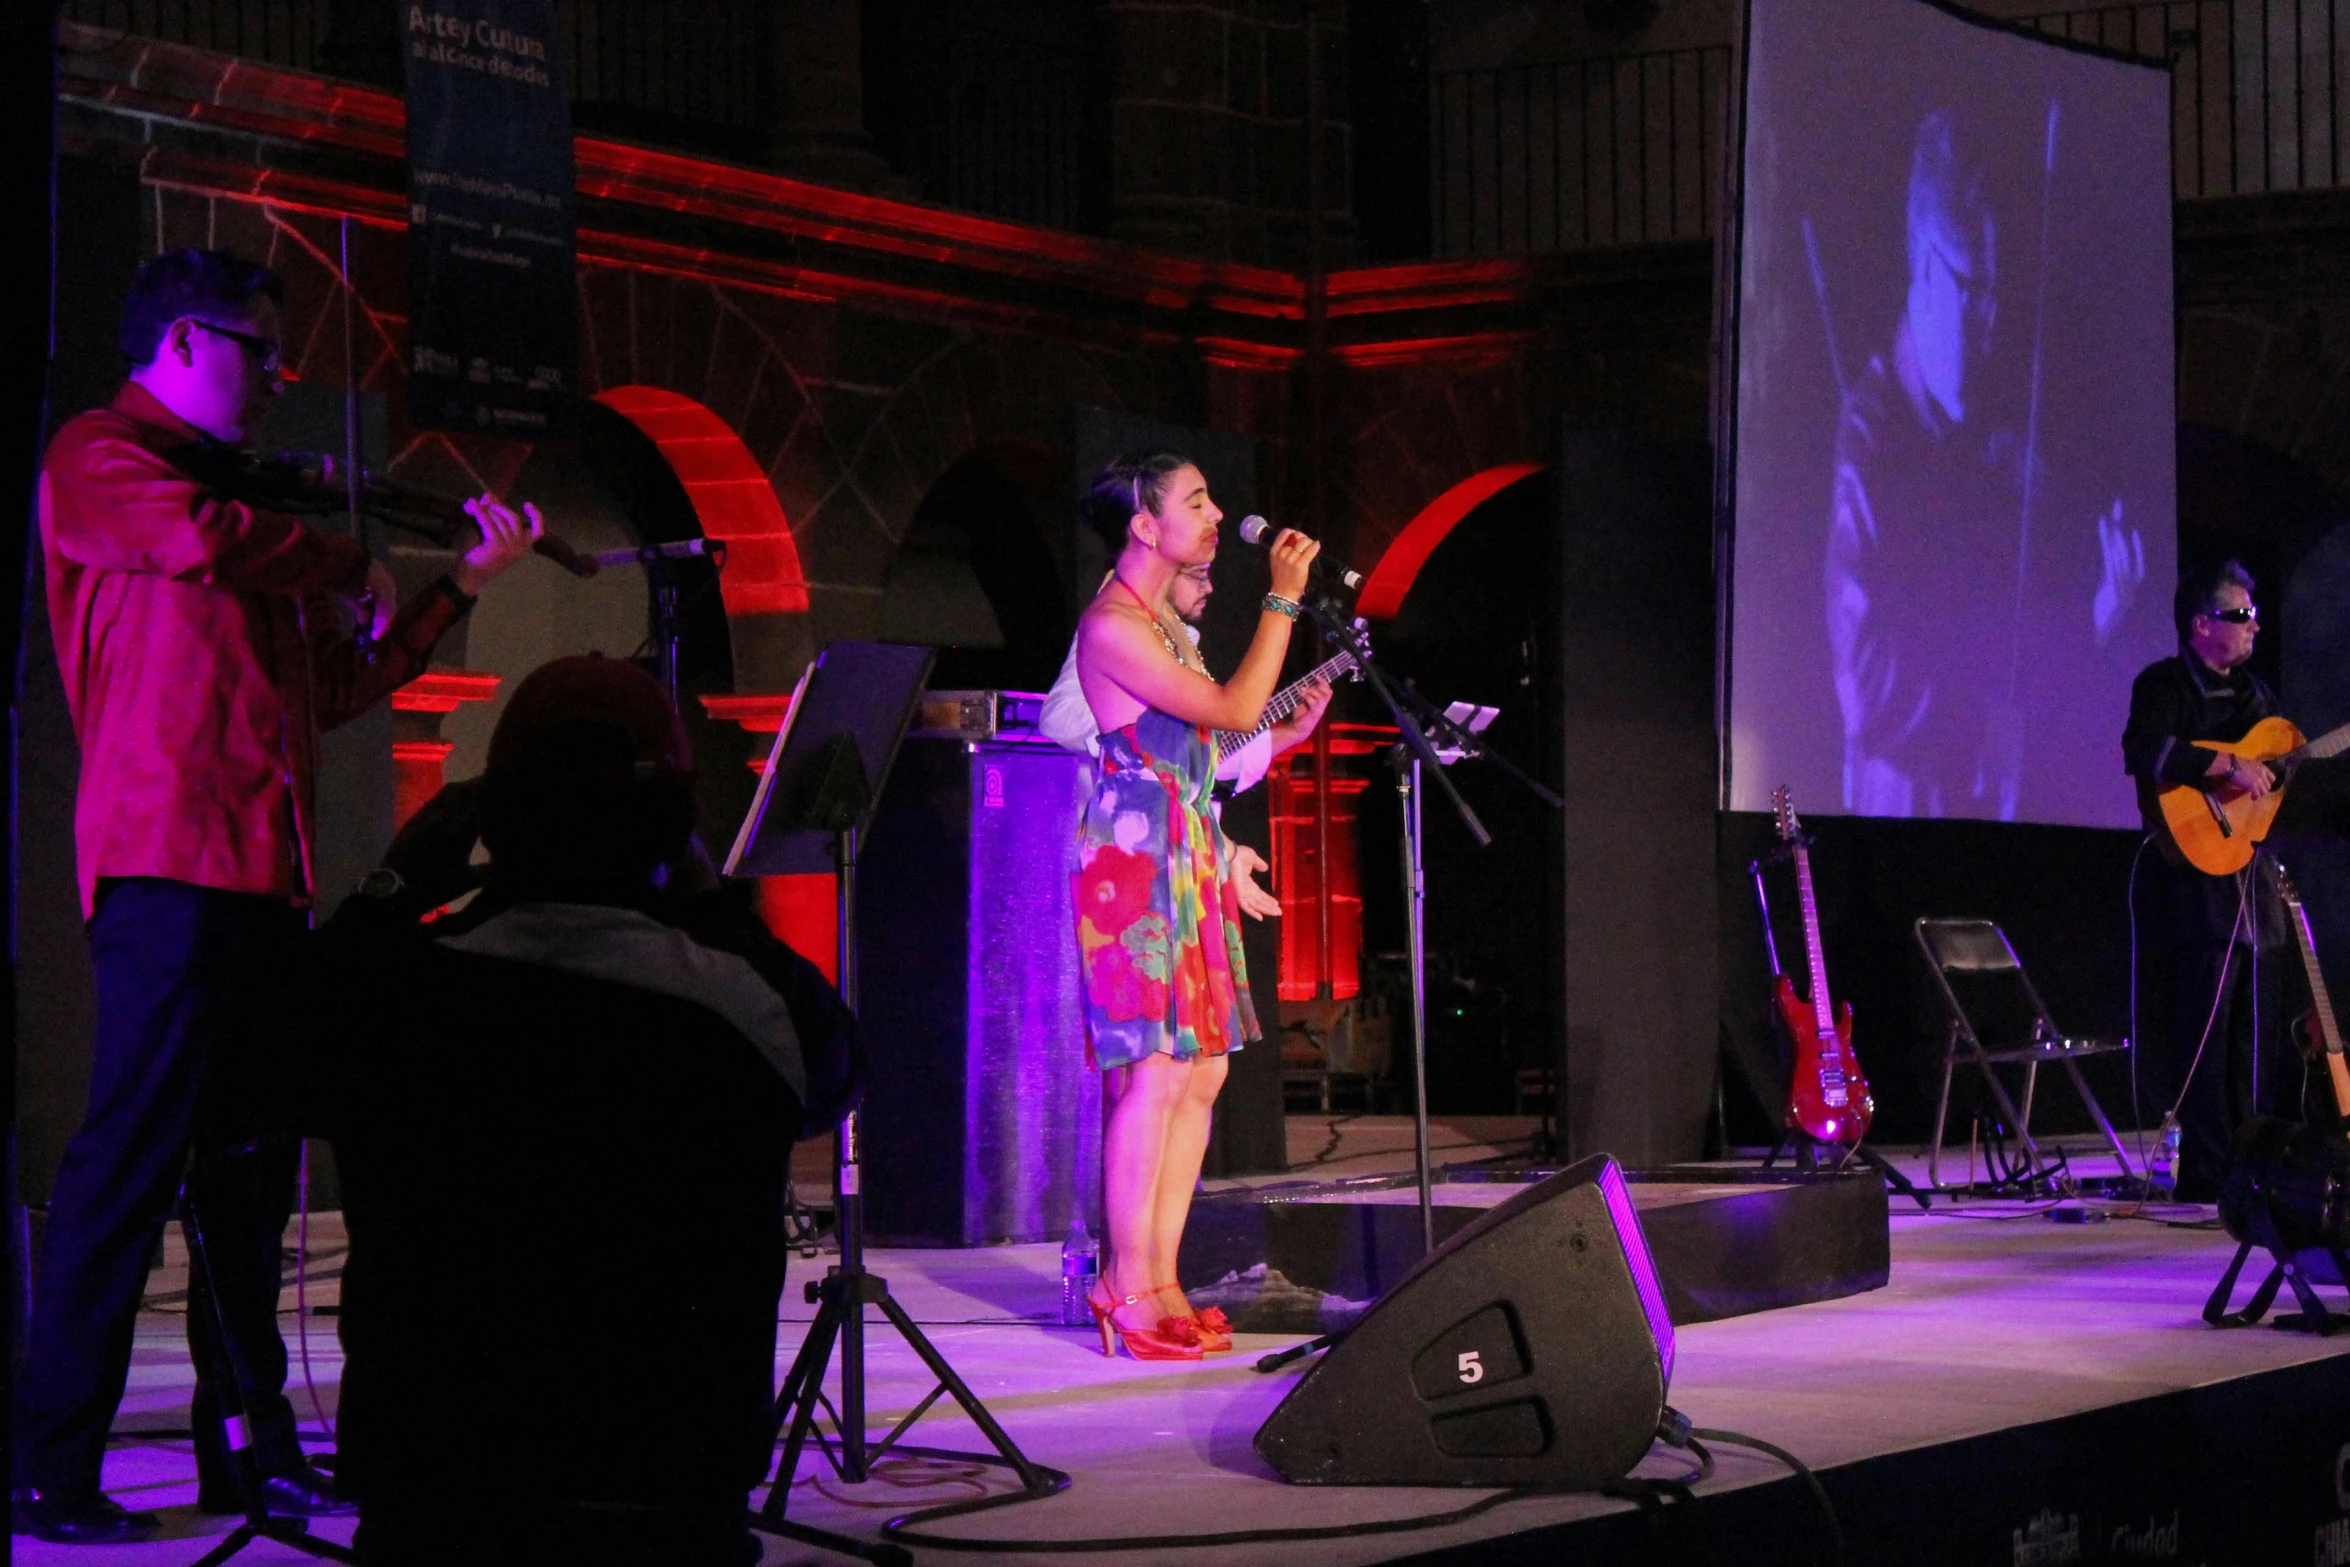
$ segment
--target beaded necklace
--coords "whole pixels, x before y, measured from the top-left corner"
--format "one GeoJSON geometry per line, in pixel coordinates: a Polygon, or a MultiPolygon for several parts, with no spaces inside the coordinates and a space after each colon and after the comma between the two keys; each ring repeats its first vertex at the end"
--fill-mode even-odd
{"type": "Polygon", "coordinates": [[[1187,657],[1183,646],[1169,630],[1155,609],[1119,574],[1114,571],[1111,578],[1145,611],[1171,656],[1183,667],[1204,673],[1204,667],[1195,663],[1193,657],[1187,657]]]}

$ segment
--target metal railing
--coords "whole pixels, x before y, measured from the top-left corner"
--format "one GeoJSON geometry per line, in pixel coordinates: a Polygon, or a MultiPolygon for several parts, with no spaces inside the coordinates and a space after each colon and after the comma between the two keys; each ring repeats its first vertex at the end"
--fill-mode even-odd
{"type": "MultiPolygon", "coordinates": [[[[870,7],[867,24],[883,31],[891,60],[886,85],[868,80],[868,111],[879,109],[878,140],[929,202],[1046,226],[1083,230],[1101,227],[1106,159],[1089,130],[1093,67],[1083,29],[1064,24],[1085,0],[1061,0],[1026,11],[956,0],[913,0],[898,7],[870,7]]],[[[555,48],[582,131],[752,162],[765,156],[776,118],[774,0],[554,0],[555,48]]],[[[65,0],[70,21],[400,90],[402,8],[380,0],[65,0]]]]}
{"type": "MultiPolygon", "coordinates": [[[[1731,72],[1730,50],[1720,47],[1436,75],[1430,82],[1430,199],[1434,254],[1447,257],[1567,250],[1712,237],[1731,72]]],[[[2350,186],[2350,0],[2150,0],[2012,18],[2020,26],[2170,66],[2175,189],[2179,200],[2350,186]]]]}
{"type": "Polygon", "coordinates": [[[598,131],[749,155],[767,138],[772,120],[772,5],[761,0],[699,0],[686,7],[663,0],[555,0],[556,47],[581,125],[598,131]]]}
{"type": "Polygon", "coordinates": [[[2174,189],[2180,199],[2328,188],[2350,183],[2350,129],[2342,115],[2342,92],[2350,77],[2350,0],[2159,0],[2018,18],[2022,26],[2170,65],[2172,75],[2174,189]]]}
{"type": "Polygon", "coordinates": [[[327,0],[66,0],[62,14],[69,21],[143,37],[154,38],[304,71],[325,72],[322,52],[335,19],[336,7],[327,0]]]}
{"type": "Polygon", "coordinates": [[[1430,193],[1434,252],[1446,257],[1566,250],[1708,238],[1714,230],[1731,70],[1731,50],[1722,46],[1433,75],[1430,82],[1430,193]]]}
{"type": "Polygon", "coordinates": [[[914,4],[866,9],[868,56],[883,55],[890,61],[886,83],[867,73],[867,118],[891,164],[915,181],[928,202],[1042,226],[1077,231],[1098,230],[1105,216],[1107,160],[1097,155],[1092,98],[1100,72],[1084,26],[1085,6],[1064,0],[1021,8],[956,0],[921,0],[914,4]]]}
{"type": "MultiPolygon", "coordinates": [[[[656,0],[554,0],[554,48],[582,128],[708,151],[748,151],[767,135],[772,64],[771,6],[759,0],[699,0],[687,7],[656,0]]],[[[375,0],[66,0],[64,15],[73,22],[236,56],[289,69],[359,80],[397,91],[401,84],[401,8],[375,0]]]]}

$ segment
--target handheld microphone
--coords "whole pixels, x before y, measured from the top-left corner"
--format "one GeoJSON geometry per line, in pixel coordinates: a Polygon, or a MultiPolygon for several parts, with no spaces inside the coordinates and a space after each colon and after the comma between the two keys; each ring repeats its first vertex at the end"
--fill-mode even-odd
{"type": "MultiPolygon", "coordinates": [[[[1314,575],[1334,580],[1350,591],[1359,590],[1365,580],[1360,573],[1325,555],[1318,555],[1311,564],[1314,575]]],[[[1276,531],[1262,515],[1251,514],[1241,521],[1237,530],[1241,539],[1260,548],[1270,548],[1276,531]]]]}

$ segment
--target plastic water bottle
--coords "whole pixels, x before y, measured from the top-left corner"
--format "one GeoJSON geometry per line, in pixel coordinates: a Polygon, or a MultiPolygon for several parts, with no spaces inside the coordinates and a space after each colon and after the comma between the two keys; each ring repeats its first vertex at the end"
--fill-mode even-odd
{"type": "Polygon", "coordinates": [[[2157,1140],[2149,1161],[2149,1181],[2156,1198],[2167,1201],[2174,1198],[2179,1177],[2182,1146],[2182,1131],[2175,1114],[2166,1112],[2160,1127],[2157,1140]]]}
{"type": "Polygon", "coordinates": [[[1062,1272],[1061,1318],[1064,1325],[1088,1325],[1092,1319],[1088,1303],[1098,1275],[1098,1249],[1080,1214],[1072,1218],[1061,1256],[1062,1272]]]}

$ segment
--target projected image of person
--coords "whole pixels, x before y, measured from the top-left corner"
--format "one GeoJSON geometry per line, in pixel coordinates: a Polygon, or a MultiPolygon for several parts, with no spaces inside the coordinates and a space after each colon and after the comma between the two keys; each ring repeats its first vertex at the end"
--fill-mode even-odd
{"type": "MultiPolygon", "coordinates": [[[[1995,206],[1991,140],[1960,114],[1937,107],[1918,120],[1911,157],[1905,215],[1907,287],[1891,341],[1842,390],[1823,581],[1832,678],[1843,725],[1843,807],[1868,815],[2016,817],[2025,760],[2025,631],[2035,660],[2105,645],[2145,577],[2144,546],[2115,498],[2095,520],[2099,569],[2081,571],[2081,551],[2033,547],[2034,503],[2051,486],[2039,437],[2044,326],[2047,184],[2042,182],[2030,223],[2003,222],[1995,206]],[[2062,604],[2058,626],[2027,625],[2026,605],[2062,604]],[[2079,581],[2036,580],[2079,572],[2079,581]]],[[[2059,113],[2049,106],[2043,176],[2053,179],[2059,113]]],[[[2053,518],[2059,534],[2083,533],[2083,525],[2053,518]]]]}

